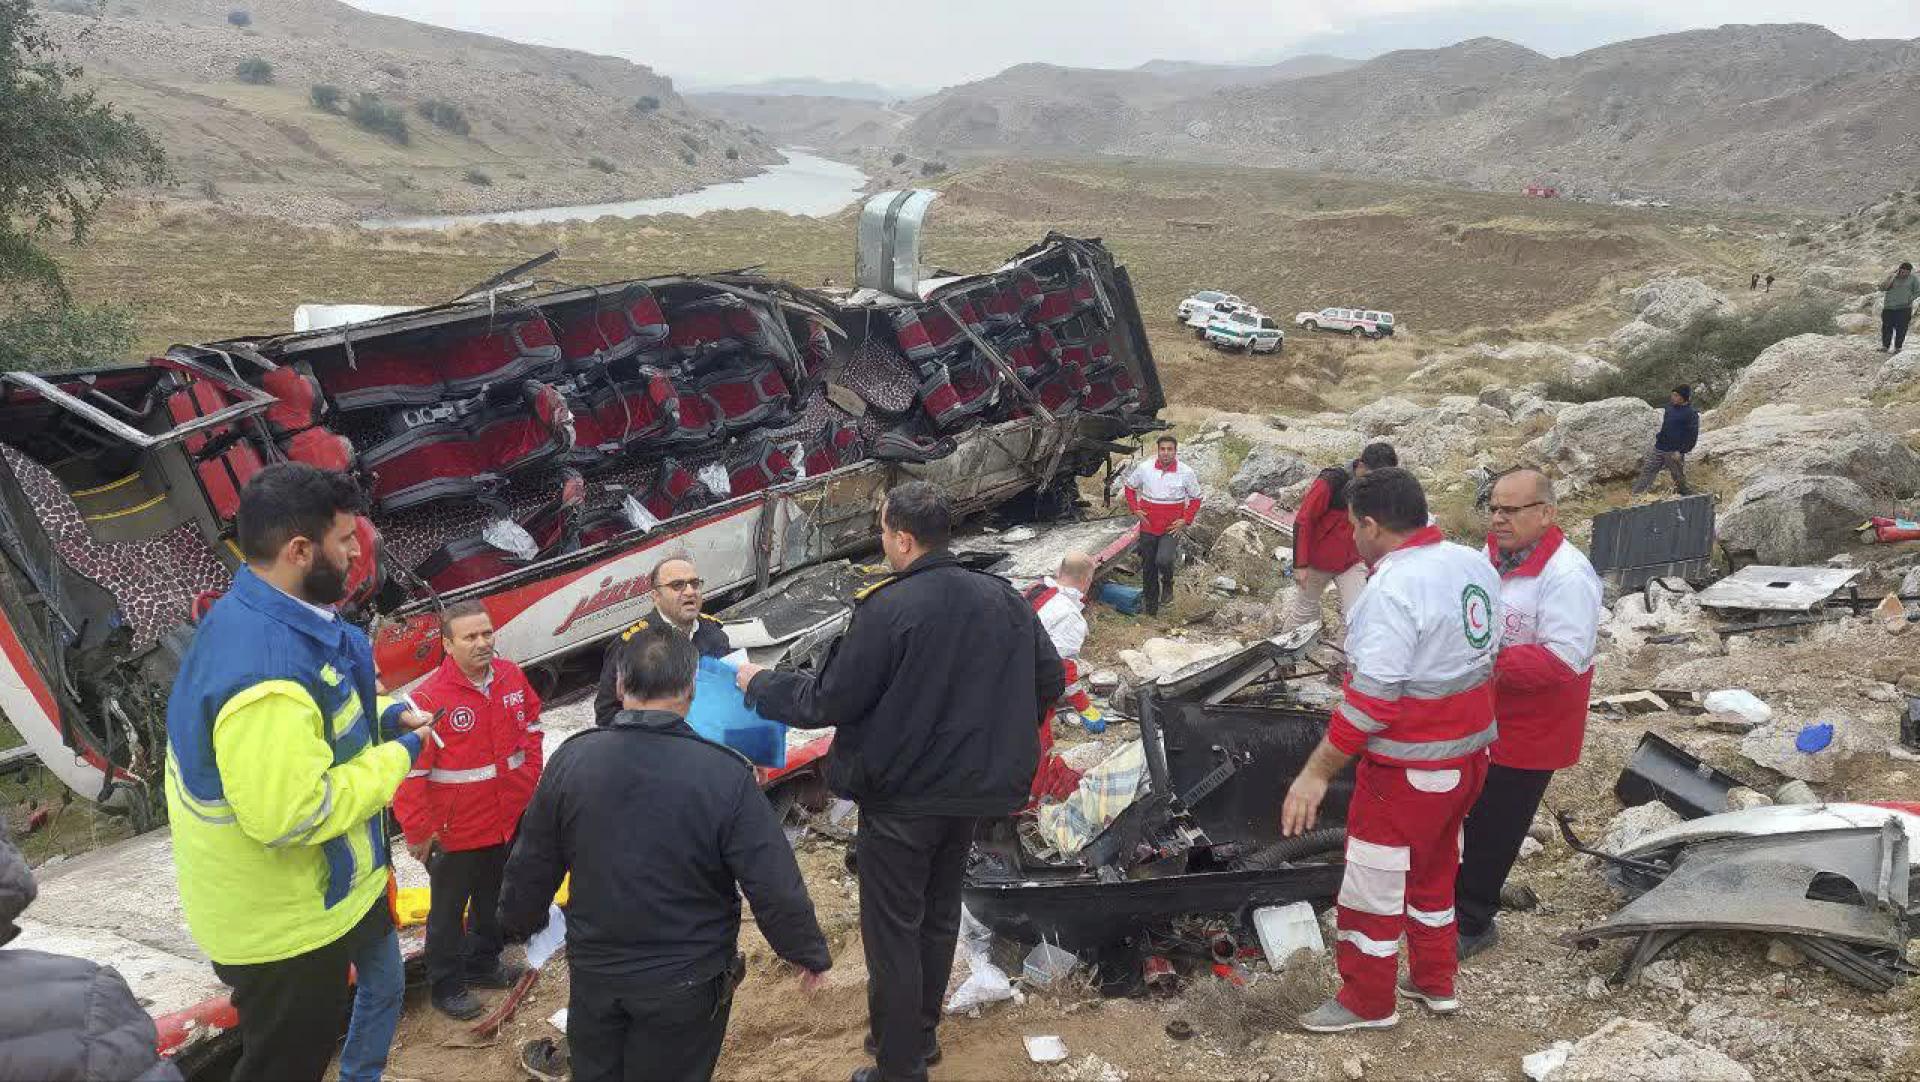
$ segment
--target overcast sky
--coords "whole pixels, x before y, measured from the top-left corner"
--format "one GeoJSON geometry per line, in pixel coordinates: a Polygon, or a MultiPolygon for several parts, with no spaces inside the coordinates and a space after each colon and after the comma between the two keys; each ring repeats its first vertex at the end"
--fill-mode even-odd
{"type": "Polygon", "coordinates": [[[984,77],[1030,60],[1087,67],[1129,67],[1157,58],[1212,61],[1267,60],[1304,47],[1332,46],[1347,55],[1404,47],[1436,47],[1469,37],[1492,33],[1557,56],[1627,37],[1734,22],[1819,22],[1847,37],[1920,37],[1920,4],[1912,0],[1514,0],[1504,3],[1457,0],[925,0],[908,4],[851,3],[828,0],[565,0],[544,4],[515,0],[348,0],[364,9],[531,42],[625,56],[685,83],[714,85],[783,77],[865,80],[897,88],[935,88],[984,77]]]}

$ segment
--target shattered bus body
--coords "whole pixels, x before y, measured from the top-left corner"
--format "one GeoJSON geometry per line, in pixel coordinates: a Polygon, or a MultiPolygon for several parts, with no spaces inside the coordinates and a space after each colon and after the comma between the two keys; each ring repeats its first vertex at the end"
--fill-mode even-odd
{"type": "Polygon", "coordinates": [[[917,264],[927,193],[884,193],[861,221],[859,289],[817,292],[752,272],[669,276],[544,292],[493,283],[452,303],[335,327],[175,347],[145,363],[54,375],[0,374],[0,706],[40,759],[83,798],[150,815],[163,752],[164,697],[197,613],[225,587],[239,560],[232,521],[245,480],[273,461],[304,461],[355,475],[370,501],[345,614],[370,626],[383,683],[401,690],[438,664],[437,609],[455,600],[480,599],[494,616],[501,650],[549,685],[569,658],[591,649],[648,612],[649,569],[669,550],[695,556],[717,608],[765,589],[782,574],[875,547],[877,498],[890,485],[915,477],[942,485],[965,514],[1020,497],[1071,504],[1074,478],[1102,467],[1115,442],[1155,426],[1162,393],[1126,273],[1099,242],[1054,234],[989,273],[925,277],[917,264]]]}

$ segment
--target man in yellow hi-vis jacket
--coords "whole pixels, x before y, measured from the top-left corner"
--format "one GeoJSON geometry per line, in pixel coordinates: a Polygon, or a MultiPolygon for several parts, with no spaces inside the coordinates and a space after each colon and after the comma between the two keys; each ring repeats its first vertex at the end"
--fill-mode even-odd
{"type": "Polygon", "coordinates": [[[347,1016],[349,964],[360,974],[341,1079],[379,1078],[398,1018],[403,985],[398,948],[385,898],[389,859],[382,813],[419,753],[428,717],[376,696],[370,640],[328,607],[344,597],[348,574],[360,554],[354,525],[362,496],[347,477],[291,462],[267,467],[241,493],[236,534],[246,565],[201,622],[168,703],[167,794],[178,880],[189,928],[233,993],[243,1044],[236,1079],[321,1079],[347,1016]]]}

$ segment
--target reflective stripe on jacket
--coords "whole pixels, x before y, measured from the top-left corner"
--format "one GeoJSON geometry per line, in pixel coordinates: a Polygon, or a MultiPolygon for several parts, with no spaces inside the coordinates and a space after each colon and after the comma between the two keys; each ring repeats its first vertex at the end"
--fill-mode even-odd
{"type": "Polygon", "coordinates": [[[1428,769],[1451,766],[1494,743],[1498,731],[1494,721],[1492,676],[1499,642],[1498,612],[1499,580],[1483,553],[1445,541],[1439,529],[1427,526],[1379,561],[1349,621],[1346,643],[1348,670],[1342,702],[1335,712],[1327,738],[1341,751],[1389,764],[1428,769]]]}
{"type": "Polygon", "coordinates": [[[448,712],[434,730],[439,741],[429,740],[396,796],[393,809],[410,843],[418,844],[437,834],[442,848],[455,852],[509,843],[535,788],[543,765],[542,731],[537,728],[542,703],[517,665],[502,659],[492,661],[492,675],[485,692],[475,686],[452,660],[448,659],[408,696],[417,708],[430,713],[444,708],[448,712]]]}
{"type": "MultiPolygon", "coordinates": [[[[1501,615],[1501,648],[1495,668],[1494,698],[1500,733],[1491,753],[1495,763],[1519,769],[1561,769],[1579,762],[1592,683],[1598,623],[1602,604],[1602,584],[1587,558],[1554,527],[1526,561],[1503,577],[1498,609],[1501,615]]],[[[1495,546],[1489,541],[1489,559],[1497,558],[1495,546]]]]}
{"type": "Polygon", "coordinates": [[[1141,531],[1154,535],[1164,534],[1177,522],[1192,522],[1199,512],[1204,495],[1194,470],[1184,463],[1176,462],[1172,470],[1161,470],[1156,459],[1149,458],[1135,465],[1125,479],[1126,500],[1131,510],[1145,513],[1146,519],[1141,531]]]}
{"type": "Polygon", "coordinates": [[[410,733],[384,744],[375,742],[375,724],[390,735],[403,705],[376,697],[374,663],[366,634],[342,620],[327,618],[242,568],[230,589],[206,614],[181,665],[167,707],[168,751],[165,780],[178,883],[187,922],[196,942],[216,963],[249,964],[280,960],[324,946],[349,931],[384,892],[389,862],[381,815],[419,751],[419,736],[410,733]]]}

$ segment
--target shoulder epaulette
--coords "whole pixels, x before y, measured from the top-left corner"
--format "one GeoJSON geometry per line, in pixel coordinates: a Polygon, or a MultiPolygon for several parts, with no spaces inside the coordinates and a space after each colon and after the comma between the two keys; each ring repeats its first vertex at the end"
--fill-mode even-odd
{"type": "Polygon", "coordinates": [[[645,629],[649,626],[647,616],[643,618],[630,626],[622,632],[620,637],[623,642],[631,640],[632,636],[645,629]]]}
{"type": "Polygon", "coordinates": [[[709,614],[703,612],[699,614],[699,619],[705,620],[718,625],[723,625],[724,622],[709,614]]]}
{"type": "Polygon", "coordinates": [[[888,576],[857,590],[854,596],[856,603],[865,601],[872,595],[884,587],[898,580],[899,576],[888,576]]]}

